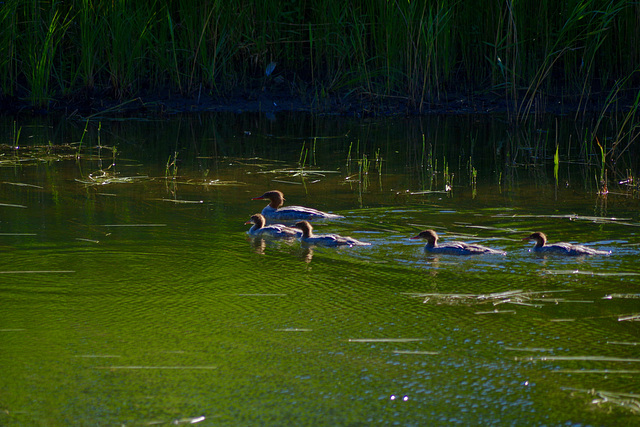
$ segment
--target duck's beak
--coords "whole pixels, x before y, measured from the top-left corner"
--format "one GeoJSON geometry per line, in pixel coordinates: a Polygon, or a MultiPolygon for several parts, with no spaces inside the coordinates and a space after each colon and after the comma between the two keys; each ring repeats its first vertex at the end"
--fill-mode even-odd
{"type": "Polygon", "coordinates": [[[260,197],[254,197],[250,200],[261,200],[265,198],[262,196],[258,196],[260,197]]]}
{"type": "Polygon", "coordinates": [[[416,236],[409,238],[411,239],[420,239],[420,236],[418,235],[416,236]]]}
{"type": "Polygon", "coordinates": [[[250,220],[249,220],[245,222],[244,225],[249,225],[254,223],[250,220]]]}

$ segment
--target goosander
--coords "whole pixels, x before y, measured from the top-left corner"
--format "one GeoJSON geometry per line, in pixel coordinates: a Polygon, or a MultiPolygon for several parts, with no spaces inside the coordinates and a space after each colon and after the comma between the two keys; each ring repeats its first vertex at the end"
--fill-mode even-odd
{"type": "Polygon", "coordinates": [[[532,240],[536,242],[532,250],[535,252],[544,253],[552,253],[571,256],[588,255],[608,255],[612,252],[593,249],[582,245],[576,245],[562,242],[549,245],[547,245],[547,238],[545,234],[541,232],[535,232],[530,235],[522,239],[528,241],[532,240]]]}
{"type": "Polygon", "coordinates": [[[421,232],[410,239],[426,239],[427,243],[424,248],[425,252],[456,255],[496,254],[506,255],[506,252],[493,249],[481,245],[473,244],[469,244],[462,242],[456,242],[446,243],[440,246],[437,244],[438,236],[434,230],[429,229],[421,232]]]}
{"type": "Polygon", "coordinates": [[[282,224],[272,224],[265,227],[266,221],[262,214],[257,213],[257,214],[252,215],[249,221],[245,222],[245,225],[254,224],[247,232],[249,235],[256,236],[268,236],[276,238],[297,238],[302,236],[302,231],[292,227],[288,227],[282,224]]]}
{"type": "Polygon", "coordinates": [[[269,219],[292,220],[328,219],[344,218],[342,216],[324,212],[310,208],[299,206],[294,206],[282,207],[284,200],[283,193],[277,190],[273,190],[264,193],[262,196],[252,198],[252,200],[258,200],[269,199],[270,203],[262,210],[262,215],[269,219]]]}
{"type": "Polygon", "coordinates": [[[302,231],[302,237],[300,237],[300,242],[325,246],[366,246],[371,245],[371,243],[362,242],[350,237],[346,237],[335,234],[327,234],[317,235],[313,234],[313,229],[311,225],[308,221],[300,221],[294,225],[302,231]]]}

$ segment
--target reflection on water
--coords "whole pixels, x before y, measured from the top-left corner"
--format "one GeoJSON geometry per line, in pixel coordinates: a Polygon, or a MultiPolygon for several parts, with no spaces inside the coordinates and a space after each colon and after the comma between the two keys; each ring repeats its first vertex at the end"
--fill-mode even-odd
{"type": "MultiPolygon", "coordinates": [[[[0,279],[0,425],[200,424],[204,425],[487,424],[553,424],[632,425],[638,418],[638,367],[639,201],[634,189],[623,183],[603,196],[590,167],[563,160],[555,180],[552,153],[546,132],[515,131],[494,118],[410,119],[365,122],[297,116],[266,120],[257,115],[215,115],[165,121],[91,123],[80,145],[85,123],[23,123],[19,141],[13,141],[13,123],[0,124],[7,145],[0,160],[0,279]],[[347,235],[373,244],[366,247],[325,248],[246,235],[246,220],[265,206],[250,198],[276,188],[284,191],[289,205],[302,205],[345,215],[341,220],[313,223],[317,232],[347,235]],[[479,243],[507,252],[507,256],[434,256],[423,252],[423,243],[409,238],[428,227],[436,230],[443,240],[479,243]],[[576,257],[538,256],[522,238],[534,231],[544,231],[552,241],[571,241],[613,252],[610,256],[576,257]]],[[[562,152],[588,159],[568,142],[562,152]]],[[[611,177],[636,170],[631,162],[626,172],[608,171],[611,177]]],[[[572,125],[560,122],[560,130],[568,133],[572,125]]]]}

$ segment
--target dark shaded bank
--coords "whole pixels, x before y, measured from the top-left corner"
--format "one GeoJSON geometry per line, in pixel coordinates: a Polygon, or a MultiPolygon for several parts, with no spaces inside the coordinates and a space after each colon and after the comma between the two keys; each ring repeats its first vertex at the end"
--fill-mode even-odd
{"type": "MultiPolygon", "coordinates": [[[[213,96],[204,92],[185,97],[167,90],[162,92],[145,92],[131,99],[119,100],[105,94],[84,92],[75,96],[51,101],[46,107],[35,107],[27,100],[16,97],[0,97],[0,115],[37,115],[54,114],[80,118],[111,116],[157,116],[190,113],[215,112],[231,112],[235,113],[254,112],[274,113],[281,112],[299,112],[350,117],[406,116],[437,114],[507,114],[517,117],[523,114],[524,105],[508,100],[501,94],[493,92],[480,94],[454,93],[444,96],[437,102],[424,103],[420,106],[400,97],[364,96],[328,96],[317,102],[312,96],[294,96],[283,90],[235,91],[227,96],[213,96]]],[[[607,108],[606,96],[593,97],[587,101],[558,95],[548,97],[535,103],[527,114],[600,114],[607,108]]],[[[634,108],[633,93],[618,99],[615,110],[624,113],[634,108]]]]}
{"type": "Polygon", "coordinates": [[[294,2],[238,0],[234,2],[118,1],[71,0],[63,3],[46,0],[8,0],[0,3],[0,97],[3,112],[62,112],[68,115],[167,113],[175,111],[260,111],[297,110],[349,115],[373,115],[463,112],[506,112],[519,119],[543,112],[560,113],[567,111],[608,113],[638,106],[640,47],[640,4],[626,0],[518,1],[508,0],[356,1],[326,0],[294,2]]]}

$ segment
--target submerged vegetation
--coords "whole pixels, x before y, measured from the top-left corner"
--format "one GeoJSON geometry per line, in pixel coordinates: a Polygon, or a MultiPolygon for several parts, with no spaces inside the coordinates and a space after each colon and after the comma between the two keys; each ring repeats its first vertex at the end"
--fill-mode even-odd
{"type": "Polygon", "coordinates": [[[540,185],[552,184],[556,196],[567,189],[582,188],[596,194],[601,213],[605,212],[608,198],[621,196],[640,200],[640,145],[634,142],[640,132],[638,125],[631,122],[624,144],[614,144],[617,123],[613,120],[601,121],[599,116],[577,121],[570,117],[545,117],[541,120],[530,120],[520,126],[510,126],[504,122],[504,115],[486,116],[444,116],[431,115],[406,119],[360,120],[355,121],[304,114],[283,115],[275,122],[261,114],[236,115],[232,112],[181,117],[172,124],[164,120],[135,120],[136,126],[123,126],[120,119],[101,122],[91,120],[59,120],[52,115],[38,124],[4,121],[5,144],[0,144],[0,167],[43,163],[60,160],[96,160],[95,170],[81,180],[93,185],[126,181],[115,161],[132,141],[144,141],[145,149],[156,150],[162,168],[156,176],[172,188],[181,184],[214,186],[227,185],[227,180],[219,180],[217,171],[228,164],[236,164],[253,169],[252,173],[279,184],[308,186],[339,176],[360,195],[383,190],[396,192],[404,197],[465,197],[468,191],[473,199],[480,194],[482,185],[491,181],[498,193],[509,193],[518,187],[524,175],[540,185]],[[163,123],[161,133],[176,134],[172,142],[155,145],[159,123],[163,123]],[[199,179],[185,178],[181,172],[195,167],[199,172],[199,179]],[[396,174],[408,176],[409,182],[399,185],[396,174]],[[220,123],[235,122],[236,126],[220,127],[220,123]],[[244,132],[238,138],[237,129],[253,129],[244,132]]]}
{"type": "Polygon", "coordinates": [[[0,9],[0,88],[5,105],[24,102],[36,108],[50,108],[58,104],[74,104],[91,112],[109,107],[99,101],[130,102],[142,96],[151,99],[181,97],[198,101],[205,96],[227,99],[231,95],[256,100],[265,92],[289,97],[320,110],[335,109],[336,100],[344,109],[359,108],[374,114],[387,102],[421,113],[429,108],[455,106],[486,111],[502,108],[518,119],[569,101],[579,113],[595,108],[626,111],[637,106],[640,54],[638,17],[640,4],[624,0],[600,1],[591,0],[553,1],[400,1],[344,2],[329,0],[310,2],[183,2],[73,0],[69,2],[6,0],[0,9]]]}

